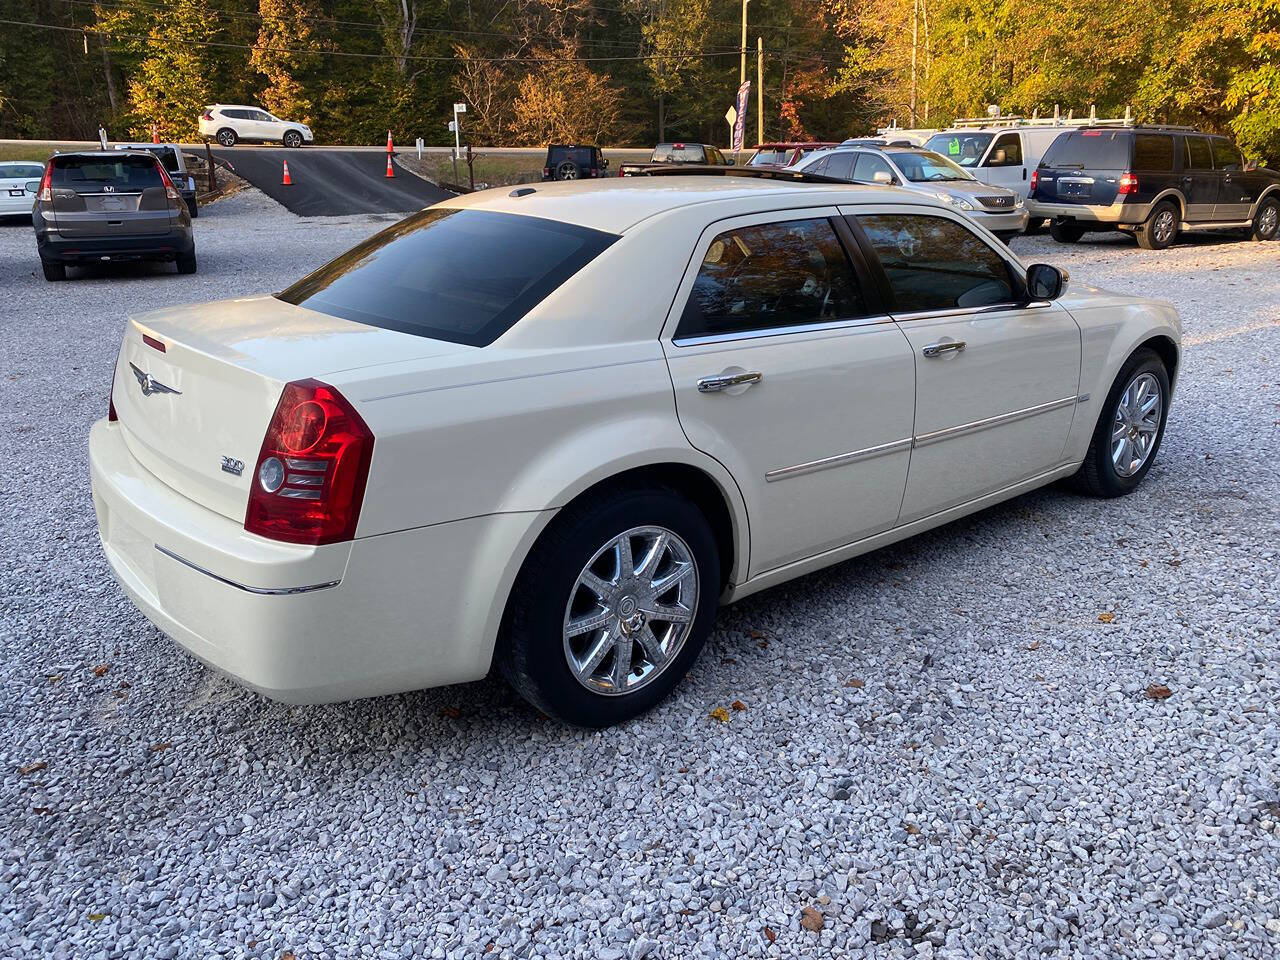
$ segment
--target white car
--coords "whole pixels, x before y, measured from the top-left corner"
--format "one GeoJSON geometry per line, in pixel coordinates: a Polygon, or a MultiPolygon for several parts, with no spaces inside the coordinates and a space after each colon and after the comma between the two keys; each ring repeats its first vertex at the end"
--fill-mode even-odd
{"type": "Polygon", "coordinates": [[[391,226],[277,294],[159,310],[129,320],[114,374],[111,411],[90,429],[91,484],[106,558],[127,593],[152,622],[198,658],[264,694],[293,703],[348,699],[478,679],[495,666],[539,709],[570,723],[599,727],[631,717],[660,701],[693,665],[721,605],[1069,476],[1099,496],[1126,494],[1142,481],[1158,452],[1180,357],[1180,319],[1170,304],[1087,289],[1060,296],[1066,275],[1049,265],[1027,267],[990,235],[944,203],[893,187],[797,183],[743,176],[670,176],[555,183],[486,191],[445,201],[391,226]]]}
{"type": "Polygon", "coordinates": [[[0,161],[0,217],[22,215],[30,217],[44,172],[44,164],[24,161],[0,161]]]}
{"type": "Polygon", "coordinates": [[[298,122],[283,120],[258,106],[214,104],[205,107],[199,121],[199,132],[202,137],[214,139],[224,147],[231,147],[240,141],[270,143],[274,141],[293,148],[315,141],[310,127],[298,122]]]}

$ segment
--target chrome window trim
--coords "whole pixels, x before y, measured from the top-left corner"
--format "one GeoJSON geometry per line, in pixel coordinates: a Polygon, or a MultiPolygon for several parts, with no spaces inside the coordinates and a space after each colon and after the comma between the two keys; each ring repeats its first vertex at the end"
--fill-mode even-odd
{"type": "Polygon", "coordinates": [[[918,435],[914,439],[913,447],[920,447],[1025,419],[1077,404],[1078,400],[1076,395],[1071,396],[971,422],[918,435]]]}
{"type": "Polygon", "coordinates": [[[935,318],[945,318],[969,315],[975,315],[1002,312],[1021,309],[1040,309],[1052,306],[1052,301],[1042,300],[1038,300],[1025,303],[1013,302],[988,305],[980,307],[957,308],[929,311],[917,311],[906,313],[895,313],[891,315],[895,321],[906,321],[935,318]]]}
{"type": "Polygon", "coordinates": [[[678,338],[671,341],[676,347],[684,347],[731,342],[741,340],[751,340],[795,334],[800,334],[893,323],[895,318],[885,314],[779,327],[767,327],[758,329],[678,338]]]}
{"type": "Polygon", "coordinates": [[[909,437],[846,453],[777,469],[767,472],[764,479],[770,483],[789,478],[871,459],[896,452],[911,449],[914,440],[909,437]]]}
{"type": "Polygon", "coordinates": [[[154,548],[164,555],[196,571],[224,584],[255,595],[272,596],[281,596],[301,594],[335,587],[340,584],[341,580],[303,586],[272,588],[252,587],[214,573],[203,567],[156,543],[154,548]]]}

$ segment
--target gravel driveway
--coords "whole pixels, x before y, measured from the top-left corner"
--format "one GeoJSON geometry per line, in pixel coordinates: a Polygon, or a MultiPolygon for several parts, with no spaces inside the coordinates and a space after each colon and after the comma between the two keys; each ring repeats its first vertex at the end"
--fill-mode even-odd
{"type": "Polygon", "coordinates": [[[1274,957],[1280,949],[1280,307],[1280,245],[1196,240],[1151,253],[1118,236],[1066,248],[1041,237],[1014,241],[1019,254],[1068,266],[1076,280],[1175,300],[1186,319],[1187,355],[1164,448],[1143,489],[1123,501],[1099,502],[1050,488],[727,609],[693,674],[665,705],[628,726],[590,734],[540,718],[497,680],[345,705],[287,708],[211,675],[148,624],[111,581],[98,547],[86,472],[86,430],[105,411],[110,371],[126,312],[277,288],[385,224],[385,219],[298,220],[251,189],[205,209],[196,224],[200,273],[138,266],[51,286],[39,278],[30,227],[0,227],[3,346],[0,603],[0,956],[9,957],[519,957],[1145,956],[1274,957]]]}

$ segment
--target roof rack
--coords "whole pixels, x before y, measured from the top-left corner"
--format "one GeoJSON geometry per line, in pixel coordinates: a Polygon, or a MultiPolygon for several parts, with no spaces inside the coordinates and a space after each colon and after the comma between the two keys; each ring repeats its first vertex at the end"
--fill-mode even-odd
{"type": "Polygon", "coordinates": [[[1068,126],[1073,127],[1141,127],[1173,131],[1195,131],[1195,127],[1141,123],[1133,118],[1131,108],[1126,106],[1124,117],[1098,118],[1095,106],[1091,105],[1088,117],[1075,118],[1071,110],[1063,117],[1059,108],[1055,105],[1053,117],[1038,117],[1038,111],[1029,118],[1015,115],[956,119],[951,125],[951,129],[1040,127],[1068,126]]]}
{"type": "Polygon", "coordinates": [[[847,184],[852,181],[797,170],[725,166],[698,164],[678,164],[667,163],[637,165],[628,171],[628,176],[679,176],[683,175],[739,177],[743,178],[777,180],[785,182],[809,183],[847,184]]]}

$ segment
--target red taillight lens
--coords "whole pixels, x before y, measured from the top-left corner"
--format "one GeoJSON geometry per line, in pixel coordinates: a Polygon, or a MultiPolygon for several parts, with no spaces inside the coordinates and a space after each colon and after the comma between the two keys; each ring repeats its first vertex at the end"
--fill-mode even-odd
{"type": "Polygon", "coordinates": [[[296,543],[323,544],[354,538],[373,450],[374,437],[362,418],[336,389],[313,379],[286,384],[269,426],[253,473],[244,529],[272,539],[296,543]]]}
{"type": "Polygon", "coordinates": [[[45,202],[52,202],[51,184],[52,166],[52,160],[46,166],[40,185],[39,196],[39,200],[45,202]]]}
{"type": "Polygon", "coordinates": [[[205,110],[202,114],[201,119],[208,121],[212,121],[213,117],[211,112],[209,110],[205,110]]]}
{"type": "Polygon", "coordinates": [[[1137,176],[1130,172],[1124,172],[1119,179],[1118,193],[1122,195],[1138,192],[1139,186],[1137,176]]]}
{"type": "Polygon", "coordinates": [[[1029,190],[1034,193],[1038,185],[1039,175],[1038,169],[1031,172],[1029,184],[1029,190]]]}
{"type": "Polygon", "coordinates": [[[544,167],[543,174],[544,177],[549,177],[551,174],[551,168],[547,167],[544,167]]]}
{"type": "Polygon", "coordinates": [[[167,198],[176,201],[180,201],[181,197],[164,167],[157,160],[156,167],[160,174],[164,184],[167,198]]]}

